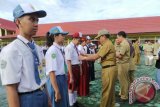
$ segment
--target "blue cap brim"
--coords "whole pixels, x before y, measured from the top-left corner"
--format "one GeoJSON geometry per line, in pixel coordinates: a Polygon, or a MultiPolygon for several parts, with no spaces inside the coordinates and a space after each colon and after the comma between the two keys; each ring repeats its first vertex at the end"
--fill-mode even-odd
{"type": "MultiPolygon", "coordinates": [[[[70,32],[59,32],[61,33],[51,33],[51,35],[54,34],[53,35],[57,34],[61,34],[66,35],[70,32]]],[[[50,32],[50,31],[49,30],[49,32],[50,32]]]]}
{"type": "Polygon", "coordinates": [[[21,16],[20,17],[27,15],[33,14],[37,16],[39,18],[45,17],[47,14],[44,10],[39,10],[41,11],[37,11],[29,13],[25,13],[21,16]]]}
{"type": "Polygon", "coordinates": [[[34,15],[38,16],[38,18],[41,18],[46,16],[48,14],[43,10],[39,10],[41,11],[36,11],[29,14],[36,14],[34,15]]]}
{"type": "Polygon", "coordinates": [[[66,35],[70,32],[61,32],[61,34],[66,35]]]}

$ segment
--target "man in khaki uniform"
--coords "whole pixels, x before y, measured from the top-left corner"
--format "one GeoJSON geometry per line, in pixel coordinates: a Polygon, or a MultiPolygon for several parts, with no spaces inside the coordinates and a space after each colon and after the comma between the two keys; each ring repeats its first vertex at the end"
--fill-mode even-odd
{"type": "Polygon", "coordinates": [[[135,64],[138,65],[140,64],[140,51],[138,41],[138,39],[136,39],[135,43],[133,45],[135,51],[134,60],[135,64]]]}
{"type": "Polygon", "coordinates": [[[157,40],[156,41],[153,48],[154,48],[154,50],[153,55],[156,56],[157,54],[158,48],[159,50],[160,45],[157,40]]]}
{"type": "Polygon", "coordinates": [[[145,65],[148,65],[146,66],[151,65],[153,64],[153,46],[151,42],[149,40],[148,43],[145,47],[144,51],[145,55],[145,65]]]}
{"type": "MultiPolygon", "coordinates": [[[[119,52],[120,52],[120,43],[119,39],[116,39],[115,42],[115,47],[116,53],[119,52]]],[[[116,64],[118,60],[118,59],[116,56],[116,64]]]]}
{"type": "Polygon", "coordinates": [[[128,100],[128,96],[129,80],[129,70],[130,54],[130,47],[128,41],[125,39],[127,35],[126,34],[124,31],[120,31],[117,35],[117,39],[121,42],[120,45],[119,49],[117,49],[121,51],[116,52],[117,61],[118,73],[118,78],[120,83],[120,87],[121,87],[119,95],[122,97],[120,97],[121,99],[119,100],[123,101],[127,101],[128,100]]]}
{"type": "Polygon", "coordinates": [[[158,56],[157,57],[158,50],[160,46],[159,42],[157,41],[159,40],[156,40],[153,46],[153,50],[154,62],[156,63],[158,56]]]}
{"type": "Polygon", "coordinates": [[[102,95],[100,107],[115,107],[115,82],[117,74],[116,63],[116,54],[114,46],[110,40],[109,39],[110,35],[108,31],[104,29],[98,32],[98,36],[95,37],[98,38],[102,46],[96,54],[94,54],[83,56],[80,57],[81,60],[95,60],[99,58],[101,58],[102,72],[102,95]]]}
{"type": "Polygon", "coordinates": [[[119,39],[116,39],[115,42],[115,48],[116,52],[120,52],[120,48],[118,47],[120,47],[120,43],[119,39]]]}

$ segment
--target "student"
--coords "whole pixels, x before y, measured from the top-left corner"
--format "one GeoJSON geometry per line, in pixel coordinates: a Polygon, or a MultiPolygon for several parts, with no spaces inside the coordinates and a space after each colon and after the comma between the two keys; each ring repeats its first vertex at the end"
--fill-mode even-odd
{"type": "MultiPolygon", "coordinates": [[[[86,45],[84,48],[87,54],[94,54],[93,50],[92,52],[93,48],[92,50],[93,44],[91,40],[90,36],[85,37],[87,38],[86,45]]],[[[89,69],[89,74],[90,72],[89,76],[90,75],[89,79],[90,77],[90,81],[94,81],[95,79],[95,74],[94,65],[94,61],[88,61],[89,69]]]]}
{"type": "Polygon", "coordinates": [[[5,47],[3,49],[1,53],[0,60],[0,70],[2,82],[2,84],[6,86],[6,90],[7,94],[8,102],[9,107],[48,107],[48,99],[44,84],[46,83],[45,66],[45,62],[43,52],[41,48],[35,44],[35,43],[32,38],[32,36],[36,35],[36,33],[38,29],[38,18],[41,18],[46,16],[46,12],[42,10],[38,11],[34,10],[34,9],[31,5],[27,4],[19,4],[13,11],[14,21],[17,26],[19,30],[19,34],[15,40],[5,47]]]}
{"type": "Polygon", "coordinates": [[[68,46],[67,44],[67,47],[65,49],[65,57],[67,61],[68,69],[69,72],[68,77],[68,83],[69,87],[68,85],[69,93],[69,100],[70,106],[76,106],[78,107],[77,98],[77,91],[79,87],[80,75],[81,73],[82,75],[82,71],[81,64],[79,58],[79,54],[77,46],[79,45],[80,39],[82,36],[82,34],[78,32],[74,33],[72,36],[72,40],[68,46]]]}
{"type": "MultiPolygon", "coordinates": [[[[83,72],[81,76],[80,77],[80,83],[78,93],[79,96],[85,96],[89,95],[89,80],[90,82],[89,76],[90,78],[89,73],[88,65],[87,61],[82,61],[82,70],[83,72]]],[[[81,39],[81,43],[78,47],[78,49],[81,55],[83,55],[87,54],[85,51],[84,47],[86,44],[86,38],[84,37],[82,38],[81,39]]]]}
{"type": "Polygon", "coordinates": [[[47,82],[47,87],[52,103],[52,107],[69,107],[68,93],[67,80],[65,73],[67,73],[66,64],[64,56],[64,50],[62,50],[62,45],[64,41],[65,37],[66,35],[67,37],[68,32],[64,32],[60,26],[57,26],[50,29],[48,35],[46,35],[51,37],[53,41],[53,45],[51,45],[47,51],[45,56],[46,62],[46,74],[49,75],[49,78],[47,82]]]}

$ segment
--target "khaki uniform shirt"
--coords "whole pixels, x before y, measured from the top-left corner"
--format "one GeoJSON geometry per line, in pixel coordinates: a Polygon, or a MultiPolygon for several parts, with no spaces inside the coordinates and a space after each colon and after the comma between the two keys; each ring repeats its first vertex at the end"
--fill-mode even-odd
{"type": "Polygon", "coordinates": [[[155,43],[154,46],[154,55],[156,55],[158,50],[160,46],[158,43],[155,43]]]}
{"type": "Polygon", "coordinates": [[[122,57],[120,60],[118,57],[117,62],[118,63],[129,63],[130,57],[130,47],[128,41],[124,40],[120,43],[120,45],[121,46],[117,47],[119,51],[119,52],[122,56],[122,57]]]}
{"type": "Polygon", "coordinates": [[[135,51],[135,55],[140,54],[140,51],[139,46],[136,42],[133,46],[135,51]]]}
{"type": "Polygon", "coordinates": [[[116,63],[116,55],[114,46],[110,40],[106,40],[106,41],[101,47],[98,52],[98,55],[101,56],[101,64],[102,66],[111,65],[115,65],[116,63]]]}

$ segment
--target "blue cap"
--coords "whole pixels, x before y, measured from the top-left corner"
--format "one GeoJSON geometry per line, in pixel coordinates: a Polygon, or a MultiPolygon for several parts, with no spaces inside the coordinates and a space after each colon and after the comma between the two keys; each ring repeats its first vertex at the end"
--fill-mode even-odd
{"type": "Polygon", "coordinates": [[[44,17],[48,14],[43,10],[36,11],[32,5],[30,4],[19,4],[13,11],[14,20],[16,20],[16,19],[21,17],[25,15],[31,14],[35,14],[38,18],[40,18],[44,17]]]}
{"type": "Polygon", "coordinates": [[[55,26],[57,27],[52,27],[49,31],[49,33],[54,35],[57,34],[61,34],[66,35],[70,32],[64,32],[60,26],[55,26]]]}

